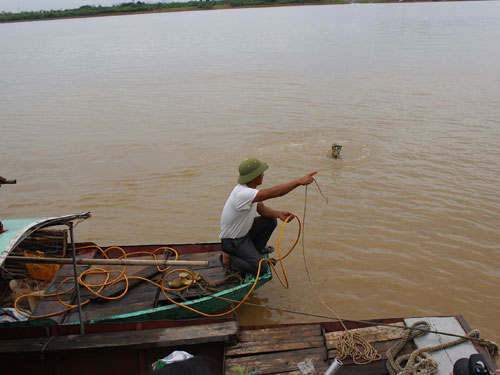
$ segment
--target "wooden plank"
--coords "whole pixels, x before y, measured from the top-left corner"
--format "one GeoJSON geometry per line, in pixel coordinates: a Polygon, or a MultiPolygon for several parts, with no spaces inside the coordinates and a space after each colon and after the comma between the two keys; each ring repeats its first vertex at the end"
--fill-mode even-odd
{"type": "MultiPolygon", "coordinates": [[[[65,279],[74,277],[73,264],[69,264],[67,265],[62,265],[61,267],[47,289],[46,288],[45,294],[52,294],[56,292],[59,285],[65,279]]],[[[80,255],[77,255],[77,259],[83,258],[87,258],[92,257],[95,253],[96,249],[88,249],[85,251],[80,253],[80,255]]],[[[67,290],[74,286],[74,280],[69,280],[62,286],[60,290],[67,290]]],[[[79,275],[90,267],[86,265],[84,266],[77,266],[77,271],[79,275]]],[[[65,301],[69,301],[72,299],[71,294],[72,293],[68,293],[61,298],[61,299],[65,301]]],[[[41,300],[44,301],[57,300],[57,297],[45,297],[41,300]]],[[[36,310],[32,315],[41,315],[39,314],[35,314],[36,310]]]]}
{"type": "Polygon", "coordinates": [[[311,360],[316,368],[325,367],[326,353],[325,348],[314,348],[312,349],[306,349],[289,351],[274,353],[237,357],[232,357],[226,360],[226,375],[240,374],[237,370],[237,366],[250,371],[257,371],[258,374],[267,374],[284,373],[298,370],[297,364],[307,359],[311,360]]]}
{"type": "MultiPolygon", "coordinates": [[[[377,342],[390,340],[397,339],[401,338],[405,333],[407,329],[396,328],[399,327],[404,327],[404,323],[393,323],[392,327],[384,326],[376,326],[361,328],[353,329],[349,330],[349,332],[358,334],[364,338],[368,342],[377,342]]],[[[326,341],[328,349],[334,349],[338,344],[341,336],[343,335],[345,331],[338,331],[334,332],[330,332],[326,333],[326,341]]]]}
{"type": "Polygon", "coordinates": [[[261,340],[263,336],[284,337],[292,337],[313,336],[317,336],[322,335],[321,326],[320,324],[312,324],[308,325],[303,325],[280,327],[272,328],[256,329],[241,331],[239,341],[242,342],[246,342],[258,340],[261,340]]]}
{"type": "Polygon", "coordinates": [[[126,305],[142,302],[147,302],[152,306],[154,302],[154,299],[157,288],[155,285],[145,282],[138,285],[133,289],[129,289],[127,293],[123,297],[115,299],[108,300],[104,299],[100,299],[94,300],[90,303],[84,307],[88,310],[92,310],[104,308],[115,305],[123,305],[127,309],[126,305]]]}
{"type": "Polygon", "coordinates": [[[216,252],[212,253],[208,253],[190,254],[180,255],[177,260],[186,260],[195,261],[199,260],[208,261],[209,264],[208,267],[196,266],[192,266],[188,267],[184,266],[174,266],[167,271],[170,271],[177,268],[189,269],[194,270],[202,274],[206,271],[212,269],[222,269],[222,264],[219,260],[219,255],[220,257],[221,252],[216,252]]]}
{"type": "MultiPolygon", "coordinates": [[[[102,307],[98,306],[97,308],[87,309],[92,303],[83,306],[82,313],[82,320],[85,322],[89,322],[97,319],[101,319],[123,314],[146,310],[152,309],[152,302],[150,301],[140,302],[128,304],[123,304],[115,301],[115,303],[111,302],[102,307]]],[[[79,322],[79,316],[78,309],[74,308],[69,312],[64,320],[64,323],[72,323],[79,322]]]]}
{"type": "MultiPolygon", "coordinates": [[[[183,254],[179,255],[178,260],[199,260],[208,261],[209,263],[209,267],[220,266],[219,257],[221,254],[220,250],[219,252],[214,252],[204,253],[206,252],[197,253],[183,254]]],[[[191,267],[194,269],[203,269],[206,267],[202,267],[196,266],[198,267],[191,267]]]]}
{"type": "Polygon", "coordinates": [[[226,356],[235,356],[262,353],[266,353],[320,347],[324,347],[324,338],[319,324],[307,325],[300,326],[271,328],[248,330],[242,331],[240,335],[238,344],[226,350],[226,356]]]}
{"type": "Polygon", "coordinates": [[[267,353],[292,350],[313,348],[324,347],[324,338],[320,336],[312,336],[310,337],[285,339],[277,338],[268,339],[264,338],[261,342],[250,342],[240,343],[230,348],[226,349],[226,356],[235,356],[252,354],[263,353],[267,353]]]}
{"type": "MultiPolygon", "coordinates": [[[[41,298],[31,316],[40,316],[64,310],[66,307],[60,303],[57,296],[53,296],[49,297],[45,297],[41,298]]],[[[46,295],[56,293],[58,286],[64,279],[74,277],[73,269],[73,265],[63,265],[59,270],[51,283],[45,293],[46,295]]],[[[76,293],[74,289],[73,291],[62,295],[60,295],[60,299],[66,303],[71,304],[76,293]]],[[[69,280],[61,286],[60,291],[68,290],[75,286],[74,279],[69,280]]],[[[65,314],[61,314],[50,317],[50,318],[60,324],[64,319],[65,314]]],[[[88,268],[87,266],[77,268],[79,273],[88,268]]]]}
{"type": "MultiPolygon", "coordinates": [[[[144,283],[138,285],[131,291],[121,298],[114,300],[108,300],[96,299],[83,306],[83,314],[82,318],[86,321],[108,317],[136,311],[152,309],[156,295],[157,287],[152,284],[144,282],[144,283]]],[[[64,322],[79,322],[78,309],[73,309],[68,315],[64,322]]]]}
{"type": "Polygon", "coordinates": [[[236,321],[200,325],[157,329],[148,330],[90,334],[82,335],[54,336],[50,338],[7,340],[0,340],[0,353],[38,353],[43,349],[43,353],[67,352],[77,350],[98,350],[108,348],[133,349],[141,349],[155,347],[163,347],[189,345],[217,342],[230,342],[236,340],[239,327],[236,321]]]}
{"type": "MultiPolygon", "coordinates": [[[[148,259],[150,260],[132,259],[107,258],[105,259],[76,259],[76,265],[107,265],[130,266],[157,266],[162,267],[173,266],[177,266],[196,267],[194,266],[208,267],[208,261],[202,260],[198,261],[184,260],[158,260],[148,259]]],[[[42,257],[10,256],[9,254],[8,260],[24,263],[43,264],[56,264],[60,265],[65,264],[73,264],[73,260],[71,258],[51,257],[42,257]]]]}

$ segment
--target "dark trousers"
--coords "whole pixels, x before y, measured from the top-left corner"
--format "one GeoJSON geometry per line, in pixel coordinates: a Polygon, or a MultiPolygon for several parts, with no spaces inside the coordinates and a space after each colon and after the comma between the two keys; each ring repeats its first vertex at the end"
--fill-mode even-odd
{"type": "MultiPolygon", "coordinates": [[[[262,258],[261,252],[266,246],[268,241],[277,225],[277,219],[259,216],[254,219],[253,224],[249,232],[246,236],[234,239],[221,239],[222,251],[230,255],[231,267],[237,271],[246,273],[257,274],[259,262],[262,258]]],[[[263,261],[261,269],[261,274],[266,273],[268,269],[268,263],[263,261]]]]}

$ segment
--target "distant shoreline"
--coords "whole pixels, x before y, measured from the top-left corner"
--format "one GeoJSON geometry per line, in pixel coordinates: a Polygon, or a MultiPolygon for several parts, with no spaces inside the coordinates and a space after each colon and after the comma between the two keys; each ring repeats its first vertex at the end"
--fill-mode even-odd
{"type": "MultiPolygon", "coordinates": [[[[214,0],[204,0],[181,3],[166,3],[148,4],[140,2],[124,3],[112,6],[90,6],[86,5],[75,9],[23,12],[16,13],[0,12],[0,23],[22,22],[48,20],[113,16],[119,16],[137,14],[163,13],[208,10],[251,8],[283,7],[290,6],[325,5],[335,5],[375,3],[399,3],[399,0],[355,0],[351,1],[345,0],[316,0],[312,1],[304,0],[214,0]]],[[[405,3],[426,2],[430,2],[434,0],[426,0],[422,1],[400,1],[405,3]]]]}
{"type": "MultiPolygon", "coordinates": [[[[1,19],[2,14],[0,13],[0,23],[11,23],[50,20],[81,18],[107,17],[140,14],[171,13],[179,12],[198,11],[222,10],[226,9],[253,8],[279,7],[294,6],[321,5],[340,5],[351,4],[351,2],[348,1],[344,2],[333,2],[295,3],[268,5],[241,6],[233,7],[229,5],[225,5],[209,8],[182,7],[176,8],[155,10],[143,11],[137,11],[129,12],[125,11],[108,13],[103,13],[92,15],[78,15],[72,16],[50,17],[45,17],[29,19],[9,20],[1,19]]],[[[18,14],[26,13],[25,11],[20,13],[12,13],[13,15],[18,14]]],[[[396,1],[385,1],[388,2],[398,2],[396,1]]]]}

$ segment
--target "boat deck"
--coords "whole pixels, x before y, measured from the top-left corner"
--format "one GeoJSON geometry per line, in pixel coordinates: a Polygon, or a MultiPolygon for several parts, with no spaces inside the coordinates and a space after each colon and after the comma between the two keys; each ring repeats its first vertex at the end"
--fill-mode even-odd
{"type": "MultiPolygon", "coordinates": [[[[242,327],[237,345],[226,347],[225,375],[238,375],[242,369],[246,373],[300,375],[299,362],[311,361],[317,374],[324,374],[334,359],[338,357],[337,345],[341,336],[345,331],[336,323],[313,323],[311,324],[281,325],[273,327],[242,327]]],[[[408,330],[404,327],[409,327],[415,320],[397,321],[386,320],[382,325],[377,325],[355,328],[355,324],[348,324],[349,331],[362,337],[376,349],[380,358],[367,364],[358,364],[362,359],[354,363],[352,356],[342,361],[341,374],[346,375],[368,374],[373,375],[388,375],[386,367],[387,358],[386,351],[401,339],[408,330]]],[[[455,346],[430,353],[439,363],[438,375],[449,375],[456,360],[479,352],[485,354],[480,347],[475,347],[470,341],[455,346]]],[[[461,316],[452,317],[422,318],[431,323],[431,330],[463,335],[471,330],[461,316]]],[[[410,353],[419,348],[433,346],[439,343],[456,340],[456,337],[428,334],[421,337],[428,337],[423,345],[418,338],[408,341],[398,356],[410,353]]],[[[490,366],[495,367],[491,361],[490,366]]]]}
{"type": "MultiPolygon", "coordinates": [[[[163,275],[155,266],[127,266],[125,274],[128,279],[128,291],[121,298],[108,300],[97,296],[88,289],[80,288],[82,302],[90,301],[82,306],[82,321],[88,321],[128,313],[150,309],[170,303],[160,288],[153,284],[134,278],[139,277],[149,279],[159,284],[163,275]]],[[[195,253],[180,255],[178,260],[202,260],[210,262],[208,267],[194,266],[187,267],[183,266],[173,266],[168,271],[188,268],[201,274],[206,281],[211,282],[221,281],[225,279],[226,275],[219,258],[221,251],[214,251],[207,253],[195,253]]],[[[45,294],[55,293],[59,287],[61,291],[69,289],[74,286],[72,265],[63,265],[60,269],[47,290],[45,294]],[[66,282],[60,287],[62,281],[69,278],[66,282]]],[[[64,306],[59,302],[57,296],[41,298],[32,316],[39,316],[62,310],[64,306]]],[[[192,287],[181,294],[177,292],[167,292],[168,297],[175,301],[180,302],[210,294],[211,292],[198,287],[192,287]]],[[[78,309],[73,309],[67,312],[50,318],[60,324],[79,322],[78,309]]],[[[125,291],[126,283],[122,281],[103,290],[98,294],[111,298],[122,295],[125,291]]],[[[106,282],[105,273],[87,274],[84,280],[89,286],[98,285],[106,282]]],[[[235,278],[225,280],[222,284],[217,286],[217,290],[228,289],[240,285],[243,280],[235,278]]],[[[68,304],[76,304],[76,292],[60,295],[61,300],[68,304]]],[[[90,268],[114,270],[122,270],[124,266],[91,266],[90,268]]],[[[179,273],[175,272],[165,280],[164,286],[168,288],[168,282],[178,277],[179,273]]],[[[110,274],[111,280],[119,275],[116,272],[110,274]]],[[[153,259],[150,255],[134,259],[153,259]]],[[[80,268],[79,273],[90,267],[86,266],[85,268],[80,268]]],[[[100,288],[94,287],[92,289],[96,291],[100,288]]]]}
{"type": "Polygon", "coordinates": [[[238,367],[249,371],[261,374],[274,374],[278,373],[289,374],[300,374],[297,364],[307,359],[311,361],[318,373],[324,373],[328,367],[327,362],[328,352],[325,342],[325,337],[321,324],[312,324],[290,327],[264,328],[242,331],[240,335],[238,345],[226,348],[226,374],[239,374],[238,367]]]}
{"type": "MultiPolygon", "coordinates": [[[[326,332],[322,324],[312,324],[271,328],[260,328],[242,331],[237,345],[226,349],[226,375],[239,374],[238,367],[261,374],[276,374],[301,375],[298,364],[307,360],[311,361],[317,374],[323,374],[333,359],[337,357],[338,352],[335,348],[343,331],[331,332],[326,332]]],[[[404,335],[404,329],[376,326],[351,330],[351,332],[360,334],[382,354],[380,359],[366,365],[356,365],[351,358],[343,361],[342,374],[387,374],[385,364],[386,360],[385,351],[404,335]]],[[[408,353],[416,349],[415,344],[411,343],[405,347],[404,351],[408,353]]],[[[395,323],[402,326],[402,323],[395,323]]]]}

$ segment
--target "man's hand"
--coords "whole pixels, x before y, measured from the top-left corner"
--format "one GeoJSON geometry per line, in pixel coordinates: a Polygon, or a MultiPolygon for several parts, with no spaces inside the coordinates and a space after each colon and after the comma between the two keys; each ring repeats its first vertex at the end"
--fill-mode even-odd
{"type": "Polygon", "coordinates": [[[280,211],[278,216],[283,222],[286,221],[287,218],[291,217],[289,221],[288,222],[292,221],[294,217],[294,214],[290,212],[286,211],[280,211]]]}
{"type": "Polygon", "coordinates": [[[306,185],[311,184],[314,180],[313,176],[318,172],[316,171],[311,173],[310,173],[299,179],[300,186],[301,185],[306,185]]]}

